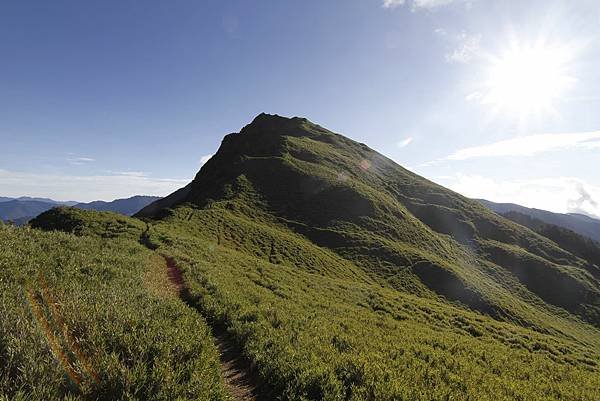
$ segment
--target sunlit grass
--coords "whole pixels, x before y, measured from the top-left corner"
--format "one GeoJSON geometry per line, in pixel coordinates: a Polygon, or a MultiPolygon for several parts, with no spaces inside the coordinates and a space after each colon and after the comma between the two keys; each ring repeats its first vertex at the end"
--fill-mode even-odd
{"type": "Polygon", "coordinates": [[[164,261],[142,246],[131,240],[78,237],[61,233],[42,233],[35,230],[0,227],[0,361],[0,399],[54,400],[59,399],[200,399],[213,400],[226,399],[219,375],[218,356],[206,323],[175,296],[170,296],[164,261]]]}
{"type": "Polygon", "coordinates": [[[344,260],[336,257],[314,269],[309,259],[294,258],[293,248],[305,246],[305,255],[311,255],[311,244],[298,237],[288,244],[284,230],[279,237],[285,242],[279,242],[269,229],[256,225],[251,229],[240,219],[230,218],[226,211],[222,216],[214,206],[210,211],[177,210],[186,220],[174,218],[153,226],[151,238],[161,245],[160,250],[174,255],[182,268],[199,307],[211,321],[224,325],[242,346],[246,355],[255,363],[264,379],[283,399],[420,400],[462,399],[527,400],[550,400],[554,399],[587,400],[600,384],[599,346],[594,329],[583,324],[554,322],[535,319],[538,332],[510,323],[504,323],[438,300],[416,296],[377,284],[365,273],[349,268],[343,273],[344,260]],[[260,242],[273,243],[277,258],[261,247],[260,242]],[[551,335],[539,333],[549,329],[557,334],[551,335]],[[211,226],[211,222],[220,228],[219,235],[211,226]],[[253,235],[242,234],[248,228],[253,235]]]}

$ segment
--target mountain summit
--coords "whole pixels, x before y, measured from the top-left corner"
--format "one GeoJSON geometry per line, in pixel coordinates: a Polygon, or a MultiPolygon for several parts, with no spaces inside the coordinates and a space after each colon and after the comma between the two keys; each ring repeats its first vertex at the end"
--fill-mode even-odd
{"type": "MultiPolygon", "coordinates": [[[[36,258],[0,254],[0,262],[10,267],[3,280],[12,284],[0,305],[11,305],[23,292],[14,276],[28,263],[29,278],[41,277],[29,299],[33,308],[47,298],[47,285],[34,266],[52,266],[51,280],[66,283],[63,304],[88,315],[67,320],[79,323],[76,333],[96,360],[103,361],[98,372],[109,372],[96,384],[89,378],[90,399],[113,393],[112,399],[123,399],[132,394],[154,399],[158,387],[165,398],[227,399],[223,387],[232,377],[245,378],[248,385],[229,391],[239,399],[390,401],[401,400],[592,400],[600,385],[600,274],[597,243],[582,241],[567,232],[544,236],[496,214],[477,203],[414,174],[366,146],[303,119],[262,114],[239,132],[225,136],[220,148],[187,186],[141,210],[137,218],[61,207],[41,214],[30,227],[70,233],[44,233],[28,228],[16,233],[12,227],[0,227],[0,240],[10,254],[19,242],[14,235],[33,236],[25,242],[38,251],[36,258]],[[83,302],[108,303],[110,312],[83,302]],[[71,262],[71,275],[63,275],[65,260],[71,262]],[[72,249],[69,257],[61,256],[62,249],[72,249]],[[142,342],[132,331],[148,337],[142,342]]],[[[41,364],[31,359],[8,372],[28,372],[41,364]]],[[[28,310],[27,303],[18,302],[6,322],[18,321],[16,309],[28,310]]],[[[11,345],[33,335],[12,335],[11,345]]],[[[38,326],[27,323],[27,334],[38,326]]],[[[13,393],[25,387],[15,384],[13,393]]]]}
{"type": "Polygon", "coordinates": [[[188,186],[166,198],[143,209],[138,217],[166,218],[180,205],[189,205],[197,209],[225,210],[229,213],[271,222],[311,241],[316,246],[330,250],[367,272],[370,277],[395,289],[429,297],[441,296],[492,316],[519,321],[540,318],[522,314],[532,304],[550,314],[558,307],[576,315],[594,325],[600,326],[600,261],[594,264],[576,257],[546,238],[491,212],[479,204],[410,172],[367,146],[330,131],[303,118],[261,114],[239,132],[225,136],[218,151],[202,168],[188,186]]]}

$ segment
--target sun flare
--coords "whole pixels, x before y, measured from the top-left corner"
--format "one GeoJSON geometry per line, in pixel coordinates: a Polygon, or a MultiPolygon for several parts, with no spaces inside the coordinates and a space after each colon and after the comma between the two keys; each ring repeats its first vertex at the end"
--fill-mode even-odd
{"type": "Polygon", "coordinates": [[[551,46],[544,44],[530,45],[515,44],[507,51],[497,56],[491,57],[486,86],[486,93],[483,102],[502,110],[524,114],[540,113],[553,110],[555,104],[573,84],[575,80],[569,73],[569,64],[572,57],[566,46],[551,46]]]}

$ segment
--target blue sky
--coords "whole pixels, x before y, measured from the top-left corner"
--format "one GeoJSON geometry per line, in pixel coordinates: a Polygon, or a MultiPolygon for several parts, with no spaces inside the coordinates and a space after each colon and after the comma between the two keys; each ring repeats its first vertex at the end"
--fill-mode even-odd
{"type": "Polygon", "coordinates": [[[260,112],[302,116],[370,146],[417,173],[469,196],[514,202],[560,212],[577,211],[600,216],[600,168],[600,5],[594,0],[562,2],[542,1],[431,0],[257,1],[101,1],[0,2],[0,196],[30,195],[85,201],[141,194],[165,195],[189,181],[227,133],[236,132],[260,112]]]}

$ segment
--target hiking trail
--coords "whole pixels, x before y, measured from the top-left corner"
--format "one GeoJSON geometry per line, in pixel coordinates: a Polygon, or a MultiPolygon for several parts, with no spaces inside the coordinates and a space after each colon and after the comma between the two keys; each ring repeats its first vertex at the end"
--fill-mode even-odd
{"type": "MultiPolygon", "coordinates": [[[[235,401],[259,401],[258,388],[256,377],[252,373],[250,365],[246,359],[242,356],[233,342],[229,338],[225,330],[213,327],[212,332],[214,339],[215,346],[218,348],[220,356],[220,370],[226,387],[229,392],[235,401]]],[[[197,307],[193,303],[181,271],[172,258],[162,255],[166,262],[168,279],[175,288],[179,296],[186,304],[200,313],[197,307]]]]}

